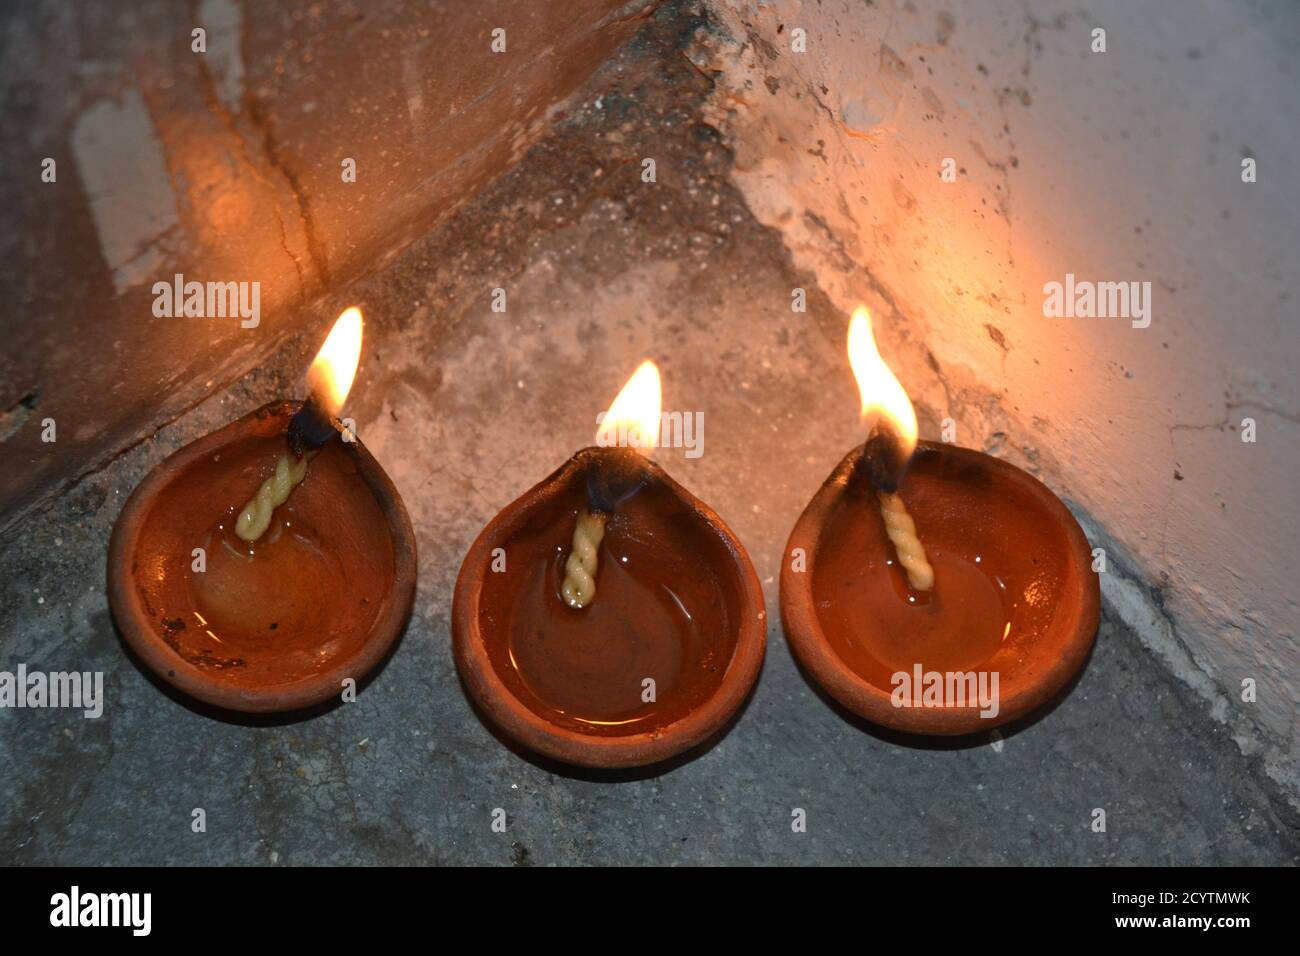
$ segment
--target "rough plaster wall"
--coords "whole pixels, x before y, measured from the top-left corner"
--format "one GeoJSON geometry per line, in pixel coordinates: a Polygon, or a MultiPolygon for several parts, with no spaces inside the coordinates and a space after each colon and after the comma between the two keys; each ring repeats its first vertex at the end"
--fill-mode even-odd
{"type": "Polygon", "coordinates": [[[721,30],[700,38],[691,60],[721,77],[716,116],[736,148],[736,179],[759,219],[780,229],[791,252],[846,313],[859,300],[872,305],[882,349],[912,393],[931,438],[944,416],[958,422],[957,442],[1005,456],[1037,474],[1088,518],[1093,539],[1112,550],[1112,573],[1102,576],[1105,596],[1234,729],[1245,750],[1264,753],[1269,772],[1296,781],[1299,651],[1294,583],[1300,531],[1294,487],[1300,426],[1297,404],[1294,282],[1300,186],[1290,166],[1300,147],[1294,94],[1300,11],[1284,4],[1001,2],[823,0],[816,3],[712,0],[721,30]],[[1143,330],[1124,319],[1044,318],[1043,285],[1068,273],[1093,281],[1150,280],[1153,322],[1143,330]],[[1259,182],[1243,184],[1239,164],[1244,155],[1258,158],[1259,182]],[[1091,30],[1107,29],[1107,53],[1090,52],[1091,30]],[[1258,680],[1258,703],[1241,702],[1241,681],[1258,680]],[[945,156],[961,169],[955,184],[939,179],[945,156]],[[1257,420],[1258,442],[1242,443],[1244,417],[1257,420]],[[807,53],[791,51],[795,26],[807,31],[807,53]]]}

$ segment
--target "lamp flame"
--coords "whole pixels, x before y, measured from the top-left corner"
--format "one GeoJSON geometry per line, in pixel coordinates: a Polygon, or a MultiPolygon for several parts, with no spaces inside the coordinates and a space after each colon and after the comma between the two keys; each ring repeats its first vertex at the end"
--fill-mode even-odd
{"type": "Polygon", "coordinates": [[[871,429],[882,418],[896,433],[901,443],[904,460],[910,457],[917,444],[918,426],[914,408],[903,386],[881,357],[873,337],[870,314],[866,307],[860,305],[853,313],[849,327],[848,348],[850,363],[860,390],[862,419],[871,429]]]}
{"type": "Polygon", "coordinates": [[[359,360],[362,338],[362,313],[356,306],[345,309],[339,316],[308,371],[307,381],[310,393],[325,412],[332,416],[339,415],[352,386],[359,360]]]}
{"type": "Polygon", "coordinates": [[[661,420],[662,395],[659,370],[652,361],[646,360],[638,367],[602,418],[596,436],[596,443],[601,447],[624,446],[641,449],[646,455],[657,446],[661,420]]]}

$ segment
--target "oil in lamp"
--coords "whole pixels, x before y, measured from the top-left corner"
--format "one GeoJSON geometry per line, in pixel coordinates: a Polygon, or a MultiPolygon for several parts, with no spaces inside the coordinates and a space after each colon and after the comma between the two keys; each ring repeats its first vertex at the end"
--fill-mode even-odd
{"type": "Polygon", "coordinates": [[[361,311],[351,307],[340,316],[308,373],[308,400],[274,402],[180,449],[156,467],[132,493],[114,527],[108,554],[108,590],[114,616],[127,643],[159,677],[191,696],[221,708],[253,712],[290,711],[342,695],[349,679],[357,683],[381,660],[406,624],[415,591],[415,534],[395,486],[367,450],[336,418],[350,390],[361,350],[361,311]]]}
{"type": "Polygon", "coordinates": [[[1099,616],[1099,586],[1087,540],[1070,511],[1043,483],[1005,461],[952,445],[919,440],[914,409],[904,389],[877,352],[866,308],[859,308],[850,323],[849,356],[860,390],[868,440],[843,459],[809,504],[789,537],[780,580],[782,621],[794,653],[807,672],[846,709],[876,723],[906,732],[951,735],[987,730],[1026,714],[1057,694],[1085,662],[1096,633],[1099,616]]]}
{"type": "Polygon", "coordinates": [[[766,618],[760,586],[744,547],[717,514],[650,460],[661,427],[659,370],[648,361],[635,373],[601,421],[596,445],[579,451],[558,470],[501,511],[481,532],[462,564],[453,601],[454,650],[459,673],[473,704],[506,736],[532,750],[563,762],[591,767],[627,767],[653,764],[689,750],[719,731],[738,710],[756,680],[764,654],[766,618]]]}

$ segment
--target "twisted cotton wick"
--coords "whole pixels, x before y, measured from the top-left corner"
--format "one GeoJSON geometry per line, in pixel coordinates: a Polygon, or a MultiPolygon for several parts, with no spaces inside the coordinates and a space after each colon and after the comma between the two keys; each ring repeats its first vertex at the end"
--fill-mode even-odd
{"type": "Polygon", "coordinates": [[[603,513],[583,510],[578,516],[573,535],[572,548],[565,565],[565,577],[561,589],[564,600],[571,607],[582,608],[588,605],[594,597],[596,589],[594,578],[597,570],[599,546],[604,534],[607,515],[603,513]]]}
{"type": "Polygon", "coordinates": [[[918,537],[913,519],[908,513],[900,496],[894,493],[878,492],[881,510],[888,536],[895,546],[899,561],[905,568],[911,588],[920,591],[928,591],[934,584],[934,572],[926,557],[923,546],[918,537]]]}
{"type": "Polygon", "coordinates": [[[251,542],[261,537],[268,528],[275,508],[284,503],[295,486],[301,482],[306,472],[310,452],[292,462],[289,455],[280,455],[274,474],[263,483],[255,495],[247,504],[236,521],[235,532],[241,539],[251,542]]]}

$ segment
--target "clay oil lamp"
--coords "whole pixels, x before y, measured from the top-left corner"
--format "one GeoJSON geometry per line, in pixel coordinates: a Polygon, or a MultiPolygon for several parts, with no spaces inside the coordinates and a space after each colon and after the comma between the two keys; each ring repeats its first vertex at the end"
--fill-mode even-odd
{"type": "Polygon", "coordinates": [[[1085,662],[1096,633],[1099,616],[1099,585],[1087,539],[1069,511],[1045,485],[1013,465],[973,450],[917,439],[917,418],[907,394],[877,352],[866,309],[858,309],[850,324],[849,349],[870,437],[842,461],[810,502],[790,536],[780,578],[782,622],[796,657],[811,676],[846,709],[879,725],[917,734],[955,735],[987,730],[1030,712],[1056,695],[1085,662]]]}
{"type": "Polygon", "coordinates": [[[309,397],[305,402],[276,401],[182,448],[157,466],[134,491],[115,524],[108,555],[108,589],[114,616],[127,643],[159,677],[189,695],[216,707],[249,712],[290,711],[340,697],[382,659],[404,626],[413,600],[416,570],[415,539],[406,510],[388,476],[360,442],[337,419],[354,377],[361,346],[361,313],[353,307],[342,313],[308,373],[309,397]]]}
{"type": "Polygon", "coordinates": [[[453,601],[454,656],[466,691],[481,713],[507,737],[540,754],[574,765],[601,768],[645,766],[681,754],[716,734],[739,709],[756,680],[764,656],[766,621],[760,585],[744,547],[720,518],[649,459],[660,432],[660,381],[656,367],[647,361],[638,369],[600,422],[596,446],[579,451],[558,470],[499,513],[481,532],[462,564],[453,601]]]}

